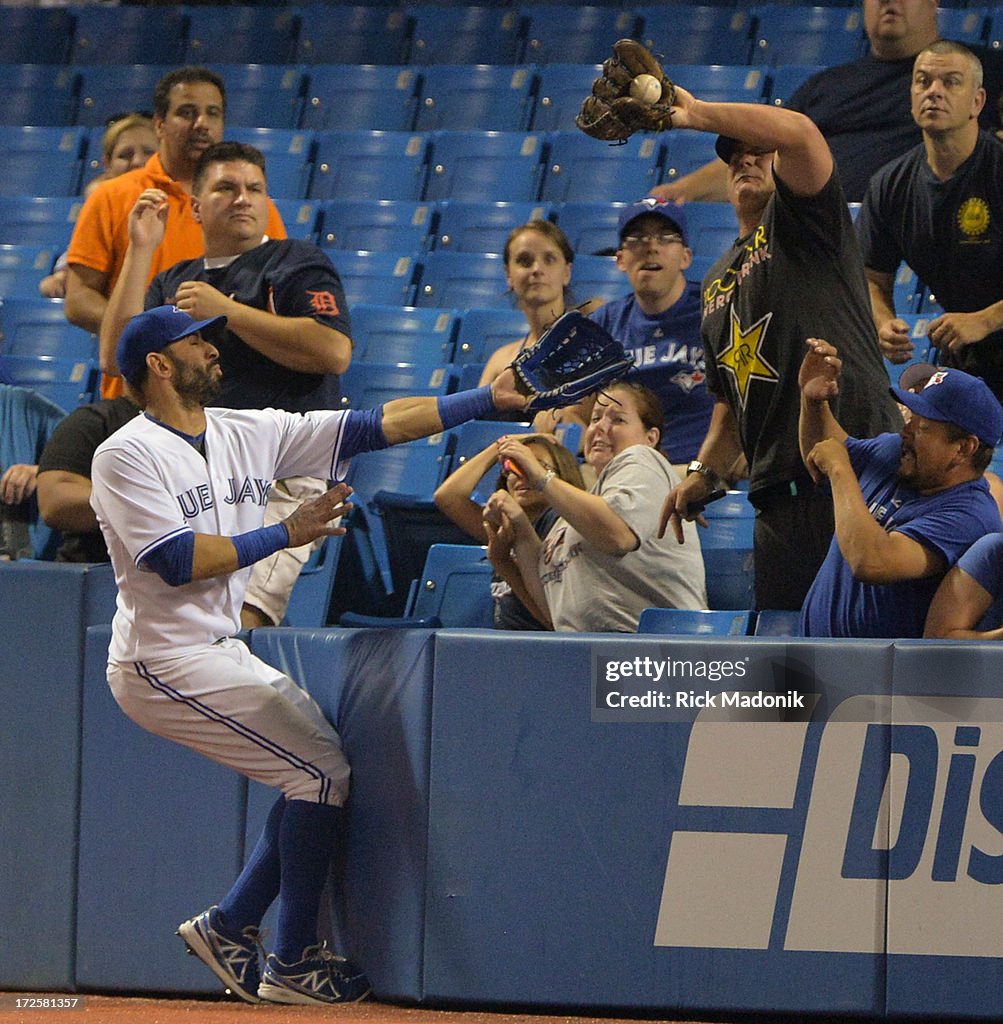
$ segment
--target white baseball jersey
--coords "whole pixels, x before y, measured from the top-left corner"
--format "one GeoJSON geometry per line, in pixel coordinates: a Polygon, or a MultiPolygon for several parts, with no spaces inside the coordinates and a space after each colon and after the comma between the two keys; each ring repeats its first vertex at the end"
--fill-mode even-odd
{"type": "Polygon", "coordinates": [[[250,568],[174,588],[142,564],[146,555],[185,531],[231,536],[262,527],[270,481],[276,478],[304,475],[343,481],[352,454],[344,440],[350,411],[312,412],[302,415],[276,410],[236,410],[213,408],[206,410],[205,457],[182,435],[142,414],[121,428],[98,447],[92,460],[92,503],[107,544],[118,586],[117,610],[114,618],[110,654],[111,661],[133,661],[192,653],[240,630],[240,611],[250,568]]]}

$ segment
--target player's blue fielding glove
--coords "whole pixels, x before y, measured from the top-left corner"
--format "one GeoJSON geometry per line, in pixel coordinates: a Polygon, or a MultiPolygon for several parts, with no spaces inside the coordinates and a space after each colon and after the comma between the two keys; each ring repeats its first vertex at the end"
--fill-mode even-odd
{"type": "Polygon", "coordinates": [[[570,311],[561,316],[540,338],[536,343],[520,352],[511,365],[516,378],[516,389],[531,397],[526,409],[535,411],[572,405],[623,376],[633,364],[633,357],[627,355],[622,345],[598,324],[576,311],[570,311]]]}

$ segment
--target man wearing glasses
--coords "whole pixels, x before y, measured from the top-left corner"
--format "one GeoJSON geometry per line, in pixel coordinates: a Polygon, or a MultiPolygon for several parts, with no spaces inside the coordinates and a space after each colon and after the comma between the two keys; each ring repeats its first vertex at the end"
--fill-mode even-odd
{"type": "Polygon", "coordinates": [[[701,304],[699,283],[687,281],[685,273],[694,256],[686,241],[686,222],[683,207],[649,195],[623,208],[619,218],[619,243],[616,253],[617,266],[627,276],[632,292],[599,308],[591,317],[624,345],[635,361],[631,377],[657,393],[665,414],[660,446],[672,463],[685,464],[695,457],[709,425],[714,399],[707,389],[704,368],[704,351],[700,333],[701,304]]]}
{"type": "Polygon", "coordinates": [[[871,437],[901,425],[877,342],[859,248],[829,146],[814,123],[798,112],[765,105],[700,101],[678,86],[672,112],[672,127],[717,133],[716,153],[727,166],[729,197],[738,218],[739,238],[703,278],[701,327],[709,388],[716,398],[708,432],[684,482],[669,495],[662,512],[661,529],[670,524],[681,542],[681,519],[696,518],[699,504],[727,478],[730,468],[743,453],[749,465],[750,500],[757,509],[754,538],[756,605],[757,609],[798,609],[827,551],[833,531],[832,499],[815,487],[802,462],[798,444],[799,391],[798,376],[806,337],[822,337],[839,346],[843,367],[836,415],[852,436],[871,437]]]}

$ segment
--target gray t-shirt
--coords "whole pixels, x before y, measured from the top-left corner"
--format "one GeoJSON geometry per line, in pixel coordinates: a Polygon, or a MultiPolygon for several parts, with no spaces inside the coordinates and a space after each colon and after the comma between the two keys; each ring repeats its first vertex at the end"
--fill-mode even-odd
{"type": "Polygon", "coordinates": [[[601,496],[641,540],[637,549],[622,555],[600,552],[564,519],[558,519],[545,538],[539,561],[539,570],[555,630],[587,632],[635,632],[640,614],[646,607],[672,607],[694,609],[706,607],[704,566],[695,524],[685,523],[685,544],[679,545],[670,529],[661,540],[657,535],[661,508],[668,493],[680,480],[665,457],[646,445],[634,445],[615,456],[599,476],[590,493],[601,496]]]}

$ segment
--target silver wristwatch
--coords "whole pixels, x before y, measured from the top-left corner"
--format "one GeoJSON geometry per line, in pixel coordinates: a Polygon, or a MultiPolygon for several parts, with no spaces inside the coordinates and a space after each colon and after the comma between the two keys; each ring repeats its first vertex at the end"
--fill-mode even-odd
{"type": "Polygon", "coordinates": [[[688,476],[693,473],[698,473],[706,479],[712,490],[722,487],[723,483],[716,473],[709,467],[699,460],[693,460],[688,464],[686,474],[688,476]]]}

